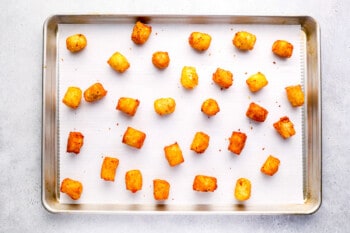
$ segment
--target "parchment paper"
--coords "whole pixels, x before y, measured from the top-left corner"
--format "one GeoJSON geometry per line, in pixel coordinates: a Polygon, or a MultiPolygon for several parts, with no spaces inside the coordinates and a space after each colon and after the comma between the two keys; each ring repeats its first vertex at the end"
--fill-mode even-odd
{"type": "Polygon", "coordinates": [[[252,181],[252,194],[246,205],[303,203],[303,108],[292,108],[287,100],[284,88],[289,85],[304,84],[304,42],[299,25],[172,24],[152,24],[153,31],[147,43],[141,46],[134,45],[130,38],[133,25],[126,23],[111,25],[98,24],[80,25],[68,24],[58,25],[58,67],[59,161],[59,182],[68,177],[81,181],[84,187],[82,196],[78,201],[74,201],[64,194],[60,195],[60,203],[99,203],[154,204],[152,180],[156,178],[169,180],[171,187],[169,199],[163,203],[179,205],[206,204],[214,204],[225,205],[238,203],[233,196],[236,180],[242,176],[252,181]],[[79,109],[73,110],[64,105],[61,100],[68,86],[79,86],[83,91],[96,82],[101,82],[109,93],[105,98],[95,103],[86,103],[83,98],[79,109]],[[253,51],[239,52],[232,44],[232,38],[236,32],[242,30],[249,31],[258,37],[253,51]],[[192,190],[193,178],[198,174],[214,176],[218,179],[218,189],[212,193],[199,193],[192,190]],[[148,134],[141,150],[129,147],[121,142],[123,134],[129,125],[148,134]],[[200,31],[208,33],[212,36],[212,43],[207,51],[200,53],[193,50],[188,44],[188,37],[192,31],[200,31]],[[115,182],[106,182],[100,178],[100,170],[104,156],[116,157],[120,160],[115,182]],[[199,85],[192,91],[185,90],[180,83],[181,70],[184,65],[195,66],[199,75],[199,85]],[[170,167],[165,159],[163,147],[178,141],[183,153],[185,162],[177,167],[170,167]],[[125,172],[132,169],[140,169],[143,175],[143,190],[133,194],[125,189],[125,172]],[[227,151],[228,139],[233,131],[244,131],[248,136],[245,148],[239,156],[227,151]],[[287,140],[281,138],[271,125],[284,116],[288,116],[295,125],[296,135],[287,140]],[[153,108],[154,100],[161,97],[173,97],[176,101],[176,110],[172,115],[161,117],[156,114],[153,108]],[[66,36],[82,32],[87,37],[88,45],[81,53],[72,54],[65,47],[66,36]],[[212,75],[218,67],[230,70],[234,75],[234,84],[228,90],[221,90],[212,80],[212,75]],[[140,100],[140,105],[135,117],[129,117],[115,109],[119,97],[132,97],[140,100]],[[273,42],[278,39],[286,39],[294,45],[293,56],[289,59],[281,59],[272,54],[271,49],[273,42]],[[127,72],[120,74],[111,69],[107,63],[110,56],[117,50],[127,57],[131,65],[127,72]],[[267,120],[263,123],[255,123],[244,115],[250,102],[255,102],[269,110],[267,120]],[[84,144],[79,155],[65,152],[69,131],[80,131],[85,135],[84,144]],[[204,154],[197,154],[189,149],[194,135],[198,131],[202,131],[210,135],[210,145],[204,154]],[[266,75],[269,84],[258,93],[250,93],[245,81],[249,76],[260,71],[266,75]],[[272,178],[260,173],[260,168],[270,154],[280,159],[281,163],[278,171],[272,178]],[[152,54],[157,51],[168,51],[171,60],[170,65],[166,70],[161,71],[153,67],[151,60],[152,54]],[[216,116],[209,118],[200,111],[201,103],[208,98],[215,98],[218,102],[221,110],[216,116]]]}

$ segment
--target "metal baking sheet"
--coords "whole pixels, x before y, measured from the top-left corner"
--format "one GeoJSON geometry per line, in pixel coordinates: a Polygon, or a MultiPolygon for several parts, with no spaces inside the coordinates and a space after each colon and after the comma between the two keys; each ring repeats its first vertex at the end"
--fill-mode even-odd
{"type": "MultiPolygon", "coordinates": [[[[306,214],[315,212],[321,204],[321,128],[319,29],[315,20],[306,16],[166,16],[92,15],[57,15],[49,18],[44,26],[43,113],[42,184],[42,198],[44,206],[51,212],[59,212],[168,213],[211,213],[215,212],[231,214],[242,213],[262,214],[285,213],[306,214]],[[273,70],[280,69],[292,74],[297,72],[306,94],[306,105],[295,113],[287,112],[299,117],[296,126],[300,132],[299,136],[300,140],[289,149],[297,154],[295,160],[285,159],[290,163],[284,178],[282,171],[278,181],[274,181],[280,188],[272,188],[274,200],[263,198],[261,193],[264,187],[271,185],[272,181],[261,180],[258,171],[253,183],[252,200],[242,204],[233,199],[233,187],[236,177],[250,175],[255,163],[282,146],[274,142],[274,150],[258,136],[249,148],[260,147],[260,157],[252,159],[251,155],[243,155],[236,159],[234,155],[224,151],[225,140],[212,140],[208,154],[222,157],[222,163],[217,163],[217,159],[209,156],[200,159],[186,150],[186,141],[190,140],[194,132],[181,133],[172,137],[162,137],[165,141],[160,143],[161,149],[167,141],[169,145],[176,140],[180,141],[186,151],[185,160],[190,165],[175,172],[164,163],[160,169],[150,162],[152,151],[157,150],[154,142],[147,145],[144,154],[123,148],[118,141],[128,123],[142,128],[145,124],[150,127],[146,133],[160,134],[158,124],[164,124],[164,120],[144,115],[131,121],[119,115],[112,108],[109,124],[99,125],[101,129],[84,118],[83,110],[72,115],[61,107],[62,92],[70,82],[66,77],[74,76],[78,79],[91,74],[97,76],[89,81],[103,81],[102,76],[118,76],[105,66],[102,70],[87,67],[94,67],[86,61],[87,57],[93,58],[91,62],[100,64],[98,59],[104,49],[112,53],[116,46],[108,42],[122,36],[128,39],[119,43],[119,50],[124,51],[131,57],[144,59],[142,52],[148,54],[162,46],[166,50],[171,50],[171,67],[167,71],[166,76],[173,76],[172,80],[178,80],[182,60],[175,58],[180,56],[188,58],[187,64],[201,56],[210,61],[217,60],[229,51],[232,55],[232,61],[238,63],[231,67],[235,77],[235,86],[251,74],[268,66],[273,70]],[[217,50],[213,44],[205,54],[197,54],[192,51],[174,46],[177,39],[191,31],[197,30],[210,31],[213,37],[226,31],[228,40],[239,29],[253,30],[261,38],[266,30],[283,36],[284,26],[296,26],[300,32],[300,41],[297,45],[299,70],[288,71],[288,66],[261,62],[260,66],[246,54],[241,54],[234,50],[232,44],[222,51],[217,50]],[[95,158],[86,156],[73,162],[86,165],[85,170],[76,169],[78,174],[70,173],[72,159],[63,151],[67,130],[75,128],[88,128],[99,137],[113,138],[117,147],[122,149],[100,151],[92,150],[95,158]],[[98,50],[90,49],[91,57],[85,50],[85,70],[83,61],[80,66],[72,65],[76,59],[65,53],[64,38],[77,30],[88,33],[88,43],[93,47],[94,40],[107,42],[98,50]],[[108,155],[121,157],[127,166],[118,168],[116,184],[106,186],[99,178],[98,172],[100,165],[91,167],[91,164],[98,164],[102,157],[108,155]],[[136,196],[127,192],[123,185],[124,169],[132,164],[136,164],[144,170],[146,179],[142,192],[136,196]],[[132,26],[139,19],[153,26],[154,43],[145,48],[133,47],[129,40],[132,26]],[[84,184],[84,196],[78,201],[72,201],[58,191],[60,182],[65,175],[74,175],[87,180],[84,184]],[[218,176],[218,190],[213,193],[200,195],[188,189],[196,172],[218,176]],[[160,203],[153,200],[151,182],[152,178],[163,178],[171,179],[172,190],[169,200],[160,203]],[[247,59],[257,65],[251,69],[242,65],[247,59]],[[299,177],[295,190],[287,190],[294,187],[290,176],[299,177]],[[171,44],[165,48],[161,41],[166,37],[171,44]],[[172,181],[173,174],[182,172],[182,177],[172,181]],[[124,155],[129,153],[139,156],[135,159],[124,155]],[[237,171],[237,165],[246,169],[237,171]],[[187,54],[178,54],[182,50],[186,50],[187,54]],[[292,198],[288,197],[287,192],[293,193],[292,198]],[[210,162],[217,166],[209,166],[210,162]],[[247,162],[241,162],[245,157],[247,162]]],[[[225,132],[225,125],[205,120],[194,114],[194,122],[203,121],[199,128],[211,131],[211,138],[221,133],[230,137],[229,133],[241,127],[251,135],[259,134],[259,126],[245,120],[236,120],[246,124],[240,125],[225,132]]],[[[120,93],[114,96],[109,93],[126,91],[122,95],[132,94],[126,87],[132,78],[114,77],[113,82],[123,83],[121,89],[106,86],[110,96],[102,105],[114,106],[120,93]]],[[[182,101],[193,103],[198,99],[193,99],[176,84],[168,81],[166,85],[170,83],[177,88],[179,107],[176,111],[181,113],[182,101]]],[[[218,65],[204,62],[192,62],[200,73],[200,78],[207,73],[213,72],[218,65]]],[[[139,63],[140,69],[136,76],[165,76],[164,72],[160,73],[139,63]]],[[[156,87],[163,88],[164,82],[149,80],[141,84],[149,90],[156,87]]],[[[229,103],[227,92],[217,91],[213,88],[211,94],[219,98],[225,97],[222,102],[229,103]]],[[[265,102],[264,98],[246,94],[242,103],[255,100],[265,102]]],[[[173,123],[167,125],[177,128],[191,128],[192,123],[173,123]]],[[[278,95],[269,101],[275,101],[274,105],[287,111],[278,95]]],[[[141,102],[152,102],[146,99],[153,93],[144,92],[141,102]]],[[[199,87],[197,93],[210,91],[203,84],[202,91],[199,87]]],[[[83,90],[88,81],[78,81],[83,90]]],[[[230,64],[223,61],[219,64],[227,68],[230,64]]],[[[187,122],[180,117],[178,122],[187,122]]],[[[273,109],[270,115],[275,117],[273,109]]],[[[244,112],[246,107],[239,107],[244,112]]]]}

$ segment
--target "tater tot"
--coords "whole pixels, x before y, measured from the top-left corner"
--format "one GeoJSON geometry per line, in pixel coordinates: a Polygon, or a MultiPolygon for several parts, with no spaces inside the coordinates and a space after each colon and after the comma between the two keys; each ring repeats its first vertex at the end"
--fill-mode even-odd
{"type": "Polygon", "coordinates": [[[165,52],[160,51],[153,53],[152,57],[152,61],[153,65],[159,69],[164,69],[168,67],[170,62],[170,60],[168,52],[165,52]]]}
{"type": "Polygon", "coordinates": [[[246,113],[246,116],[251,119],[258,122],[264,122],[266,119],[268,114],[268,110],[267,110],[263,107],[253,102],[252,101],[249,106],[246,113]]]}
{"type": "Polygon", "coordinates": [[[119,160],[117,158],[109,157],[105,157],[102,164],[101,169],[100,175],[101,179],[103,179],[107,181],[111,181],[114,182],[115,178],[116,170],[119,164],[119,160]]]}
{"type": "Polygon", "coordinates": [[[159,200],[159,201],[163,200],[167,200],[169,196],[170,188],[170,184],[166,180],[156,179],[154,180],[153,181],[153,195],[155,200],[159,200]]]}
{"type": "Polygon", "coordinates": [[[68,137],[67,144],[66,152],[71,153],[79,154],[82,146],[83,146],[84,140],[84,135],[80,132],[70,132],[68,137]]]}
{"type": "Polygon", "coordinates": [[[176,103],[174,99],[169,97],[165,98],[160,98],[154,101],[154,108],[156,113],[162,116],[163,115],[168,115],[174,112],[176,107],[176,103]]]}
{"type": "Polygon", "coordinates": [[[82,96],[82,92],[80,88],[76,87],[68,87],[68,88],[65,94],[63,99],[62,100],[63,103],[67,106],[74,109],[78,108],[80,104],[82,96]]]}
{"type": "Polygon", "coordinates": [[[130,192],[135,193],[138,191],[142,189],[143,182],[142,178],[142,174],[140,170],[128,170],[125,175],[125,179],[126,189],[132,191],[130,192]]]}
{"type": "Polygon", "coordinates": [[[303,105],[304,103],[304,94],[301,85],[297,85],[293,86],[289,86],[285,88],[287,96],[287,97],[289,101],[293,107],[298,107],[303,105]]]}
{"type": "Polygon", "coordinates": [[[191,89],[195,88],[198,84],[198,75],[196,71],[196,68],[191,66],[184,66],[182,70],[181,77],[180,81],[181,81],[182,86],[187,89],[191,89]]]}
{"type": "Polygon", "coordinates": [[[209,34],[200,32],[192,32],[190,35],[189,39],[188,39],[190,46],[196,50],[200,51],[204,51],[208,49],[210,45],[211,41],[211,37],[209,34]]]}
{"type": "Polygon", "coordinates": [[[124,73],[130,66],[130,64],[125,56],[119,52],[115,52],[109,59],[107,62],[110,66],[112,68],[116,71],[120,73],[124,73]]]}
{"type": "Polygon", "coordinates": [[[256,36],[253,34],[245,31],[241,31],[236,33],[232,41],[234,46],[239,49],[242,50],[252,50],[254,47],[256,40],[256,36]]]}
{"type": "Polygon", "coordinates": [[[123,143],[129,146],[139,149],[141,149],[144,143],[146,136],[147,135],[143,132],[138,130],[131,127],[128,127],[123,136],[122,143],[123,143]]]}
{"type": "Polygon", "coordinates": [[[71,199],[76,200],[77,200],[80,198],[83,191],[83,186],[81,182],[68,178],[66,178],[61,182],[60,191],[68,195],[71,199]]]}
{"type": "Polygon", "coordinates": [[[152,31],[152,27],[139,21],[137,21],[133,28],[131,38],[134,43],[140,45],[144,44],[149,38],[150,35],[152,31]]]}
{"type": "Polygon", "coordinates": [[[165,156],[170,166],[173,167],[178,165],[184,162],[184,159],[181,148],[180,147],[176,141],[175,143],[164,147],[164,150],[165,156]]]}
{"type": "Polygon", "coordinates": [[[240,154],[244,148],[246,141],[247,137],[245,133],[236,131],[234,131],[229,139],[229,143],[228,150],[235,154],[240,155],[240,154]]]}
{"type": "Polygon", "coordinates": [[[78,52],[84,49],[87,45],[87,41],[86,37],[82,34],[74,34],[76,35],[72,35],[66,38],[66,46],[69,51],[73,53],[78,52]]]}
{"type": "Polygon", "coordinates": [[[94,102],[99,100],[106,96],[107,92],[107,89],[106,91],[101,83],[96,83],[92,85],[84,91],[84,97],[85,101],[90,102],[94,102]]]}
{"type": "Polygon", "coordinates": [[[196,133],[193,139],[191,144],[190,149],[196,152],[197,153],[204,153],[206,149],[207,149],[209,145],[209,141],[210,139],[209,135],[208,135],[203,132],[196,132],[196,133]]]}
{"type": "Polygon", "coordinates": [[[245,178],[239,178],[236,182],[234,193],[235,198],[239,201],[245,201],[249,199],[251,195],[251,184],[250,180],[249,180],[245,178]]]}
{"type": "Polygon", "coordinates": [[[280,118],[280,120],[274,123],[273,126],[276,130],[282,137],[282,138],[286,139],[291,137],[291,136],[295,135],[296,131],[295,133],[294,125],[287,116],[283,116],[285,117],[280,118]]]}
{"type": "Polygon", "coordinates": [[[116,107],[116,109],[130,116],[134,116],[140,103],[141,102],[137,99],[126,97],[121,97],[120,99],[119,97],[118,103],[116,107]]]}
{"type": "Polygon", "coordinates": [[[209,117],[216,115],[220,110],[220,108],[216,100],[209,98],[203,102],[201,107],[201,111],[209,117]]]}
{"type": "Polygon", "coordinates": [[[230,71],[219,68],[218,67],[216,71],[212,76],[212,80],[219,86],[224,89],[226,89],[230,87],[233,83],[233,75],[230,71]]]}
{"type": "Polygon", "coordinates": [[[285,40],[277,40],[273,43],[272,48],[272,52],[278,56],[284,58],[289,58],[292,56],[293,52],[293,45],[289,42],[285,40]]]}
{"type": "Polygon", "coordinates": [[[196,175],[194,180],[193,183],[193,189],[194,191],[203,192],[214,192],[217,188],[217,181],[216,177],[214,177],[203,175],[196,175]]]}
{"type": "Polygon", "coordinates": [[[272,176],[277,172],[280,164],[280,160],[277,158],[271,155],[270,154],[262,166],[260,170],[261,170],[261,172],[267,175],[272,176]]]}
{"type": "Polygon", "coordinates": [[[268,82],[265,75],[263,73],[259,72],[258,73],[251,75],[246,81],[247,84],[251,92],[256,92],[260,90],[268,84],[268,82]]]}

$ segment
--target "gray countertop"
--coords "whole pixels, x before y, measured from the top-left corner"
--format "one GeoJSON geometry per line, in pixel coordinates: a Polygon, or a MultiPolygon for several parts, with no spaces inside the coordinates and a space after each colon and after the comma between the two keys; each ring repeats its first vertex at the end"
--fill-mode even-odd
{"type": "Polygon", "coordinates": [[[196,0],[191,1],[181,0],[173,1],[155,0],[149,1],[133,0],[123,1],[101,0],[97,1],[69,0],[56,1],[52,0],[20,1],[1,0],[0,5],[2,10],[0,25],[0,75],[2,82],[0,94],[1,99],[0,128],[0,232],[166,232],[194,231],[207,232],[350,232],[350,212],[349,208],[350,188],[350,145],[347,141],[349,128],[346,122],[349,115],[350,97],[347,93],[350,86],[347,76],[350,72],[350,23],[349,19],[350,3],[345,0],[333,0],[321,2],[312,0],[279,1],[275,0],[257,1],[250,0],[242,1],[218,1],[196,0]],[[203,14],[248,15],[310,15],[319,22],[321,30],[322,96],[322,123],[323,151],[322,164],[322,206],[314,215],[233,216],[227,215],[112,215],[82,214],[51,214],[44,209],[41,202],[41,139],[43,23],[51,14],[66,14],[81,13],[115,14],[122,13],[145,14],[203,14]]]}

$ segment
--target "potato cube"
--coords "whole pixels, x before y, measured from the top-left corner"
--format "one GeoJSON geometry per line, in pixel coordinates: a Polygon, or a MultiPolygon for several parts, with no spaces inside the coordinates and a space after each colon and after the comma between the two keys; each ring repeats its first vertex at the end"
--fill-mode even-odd
{"type": "Polygon", "coordinates": [[[247,79],[246,82],[250,90],[250,91],[255,92],[259,91],[261,89],[267,85],[268,83],[267,79],[266,79],[265,75],[260,72],[259,72],[255,74],[254,74],[247,79]]]}
{"type": "Polygon", "coordinates": [[[209,144],[210,137],[206,134],[203,132],[197,132],[194,137],[191,145],[190,149],[196,152],[197,153],[203,153],[208,148],[209,144]]]}
{"type": "Polygon", "coordinates": [[[200,51],[204,51],[208,49],[210,45],[211,41],[211,37],[209,34],[200,32],[192,32],[188,40],[191,47],[196,50],[200,51]]]}
{"type": "Polygon", "coordinates": [[[167,200],[169,196],[170,186],[170,185],[166,180],[156,179],[154,180],[153,181],[153,191],[154,199],[157,200],[167,200]]]}
{"type": "Polygon", "coordinates": [[[217,179],[214,177],[203,175],[196,175],[193,184],[193,190],[201,192],[214,192],[217,188],[217,179]]]}
{"type": "Polygon", "coordinates": [[[107,62],[110,66],[112,68],[116,71],[120,73],[124,73],[130,66],[130,64],[125,56],[119,52],[115,52],[109,59],[107,62]]]}
{"type": "Polygon", "coordinates": [[[154,101],[154,108],[156,113],[162,116],[163,115],[168,115],[174,112],[175,111],[176,103],[174,99],[169,97],[167,98],[160,98],[154,101]]]}
{"type": "Polygon", "coordinates": [[[146,137],[146,134],[141,131],[138,130],[131,127],[128,127],[124,134],[122,141],[125,144],[132,147],[139,149],[143,146],[144,141],[146,137]]]}
{"type": "Polygon", "coordinates": [[[134,116],[140,103],[141,102],[137,99],[130,98],[126,97],[121,97],[120,99],[119,97],[118,103],[116,107],[116,109],[130,116],[134,116]]]}
{"type": "Polygon", "coordinates": [[[131,37],[132,41],[136,44],[141,45],[145,43],[148,40],[150,35],[152,31],[152,27],[139,21],[137,21],[134,26],[133,29],[131,37]]]}
{"type": "Polygon", "coordinates": [[[140,170],[130,170],[126,172],[125,179],[126,189],[132,191],[130,192],[134,193],[142,189],[142,185],[143,183],[142,178],[142,174],[140,170]]]}
{"type": "Polygon", "coordinates": [[[66,38],[66,46],[69,51],[73,53],[78,52],[84,49],[87,45],[87,41],[86,37],[82,34],[74,34],[76,35],[72,35],[66,38]]]}
{"type": "Polygon", "coordinates": [[[102,164],[100,176],[101,176],[101,178],[107,181],[113,181],[114,183],[115,178],[116,170],[119,164],[119,160],[117,158],[109,157],[105,157],[102,164]]]}
{"type": "Polygon", "coordinates": [[[219,86],[223,89],[226,89],[233,85],[233,75],[230,71],[219,68],[218,67],[216,71],[212,76],[212,80],[219,86]]]}
{"type": "Polygon", "coordinates": [[[183,87],[187,89],[191,89],[195,88],[198,84],[198,75],[196,71],[196,68],[191,66],[184,66],[182,70],[181,77],[180,81],[183,87]]]}
{"type": "Polygon", "coordinates": [[[271,155],[269,155],[265,162],[262,166],[261,168],[261,172],[267,175],[272,176],[277,172],[280,164],[280,160],[278,158],[274,157],[271,155]]]}
{"type": "Polygon", "coordinates": [[[216,115],[220,110],[220,108],[216,100],[209,98],[203,102],[201,107],[201,111],[209,117],[216,115]]]}
{"type": "Polygon", "coordinates": [[[289,42],[285,40],[277,40],[273,43],[272,48],[272,52],[278,56],[282,58],[289,58],[292,56],[293,50],[293,45],[289,42]]]}
{"type": "Polygon", "coordinates": [[[239,178],[236,182],[234,194],[235,198],[239,201],[245,201],[249,199],[251,195],[251,183],[249,179],[243,178],[239,178]]]}
{"type": "Polygon", "coordinates": [[[249,107],[246,113],[246,116],[251,119],[258,122],[264,122],[266,120],[268,113],[268,111],[266,109],[259,105],[252,102],[249,106],[249,107]]]}
{"type": "Polygon", "coordinates": [[[176,141],[175,143],[164,147],[165,156],[169,164],[169,165],[173,167],[178,165],[184,162],[184,159],[181,148],[180,147],[176,141]]]}
{"type": "Polygon", "coordinates": [[[81,132],[70,132],[69,135],[67,144],[67,148],[66,150],[67,152],[72,153],[79,154],[82,146],[83,146],[84,136],[81,132]]]}
{"type": "Polygon", "coordinates": [[[73,108],[74,109],[78,108],[78,107],[80,104],[82,96],[82,92],[80,88],[76,87],[68,87],[68,88],[65,94],[63,99],[62,100],[63,103],[69,107],[73,108]]]}
{"type": "Polygon", "coordinates": [[[152,57],[152,61],[153,65],[159,69],[164,69],[168,67],[170,62],[170,60],[168,52],[165,52],[160,51],[153,53],[152,57]]]}
{"type": "Polygon", "coordinates": [[[61,182],[60,191],[68,195],[70,198],[74,200],[78,200],[81,196],[83,190],[83,186],[81,182],[68,178],[66,178],[61,182]]]}
{"type": "Polygon", "coordinates": [[[291,136],[295,135],[296,131],[295,133],[294,125],[289,119],[287,116],[283,116],[285,117],[279,118],[281,119],[273,124],[273,125],[276,130],[282,137],[282,138],[286,139],[291,137],[291,136]]]}
{"type": "Polygon", "coordinates": [[[90,102],[94,102],[99,100],[106,96],[107,92],[107,89],[106,91],[101,83],[96,83],[92,85],[89,88],[84,91],[84,97],[85,101],[90,102]]]}
{"type": "Polygon", "coordinates": [[[287,96],[287,97],[289,101],[293,107],[298,107],[303,105],[304,103],[304,94],[301,85],[297,85],[293,86],[289,86],[285,88],[287,96]]]}
{"type": "Polygon", "coordinates": [[[256,36],[253,34],[245,31],[241,31],[236,33],[232,41],[234,46],[239,49],[242,50],[252,50],[254,47],[256,40],[256,36]]]}
{"type": "Polygon", "coordinates": [[[229,143],[228,150],[235,154],[240,155],[245,145],[245,144],[247,137],[245,133],[234,131],[229,139],[229,143]]]}

